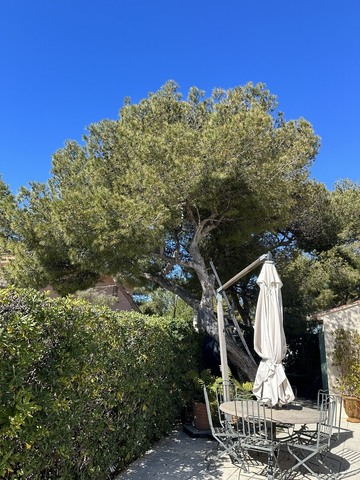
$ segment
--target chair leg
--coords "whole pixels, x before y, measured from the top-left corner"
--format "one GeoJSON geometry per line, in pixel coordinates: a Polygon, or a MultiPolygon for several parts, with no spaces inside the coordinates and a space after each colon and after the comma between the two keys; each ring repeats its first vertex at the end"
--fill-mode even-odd
{"type": "MultiPolygon", "coordinates": [[[[233,440],[225,441],[221,438],[213,435],[218,444],[217,446],[218,448],[216,455],[213,455],[213,458],[220,458],[226,455],[230,457],[231,462],[242,470],[247,471],[246,461],[244,453],[242,449],[237,447],[233,440]]],[[[208,469],[210,463],[212,454],[214,450],[211,450],[206,457],[207,462],[208,461],[208,469]]]]}
{"type": "Polygon", "coordinates": [[[277,473],[280,472],[280,469],[278,457],[280,453],[279,449],[274,451],[268,453],[268,468],[267,470],[268,480],[272,480],[276,478],[277,477],[277,473]]]}
{"type": "Polygon", "coordinates": [[[223,442],[219,442],[215,447],[214,449],[210,450],[207,454],[205,458],[206,463],[207,461],[207,467],[205,468],[209,469],[212,460],[219,459],[226,455],[231,455],[230,450],[232,449],[230,448],[225,446],[223,442]]]}
{"type": "Polygon", "coordinates": [[[288,450],[291,455],[297,460],[297,462],[294,466],[289,469],[289,472],[292,472],[296,470],[301,466],[304,466],[310,473],[311,474],[316,476],[317,475],[306,463],[318,454],[316,451],[312,452],[307,456],[301,459],[298,455],[296,455],[293,449],[291,449],[288,445],[288,450]]]}
{"type": "Polygon", "coordinates": [[[320,452],[316,451],[312,452],[308,455],[302,458],[293,452],[295,451],[288,446],[289,453],[297,460],[297,463],[288,470],[287,475],[281,478],[290,478],[289,475],[299,469],[300,466],[303,466],[312,476],[319,477],[319,472],[315,472],[309,465],[310,460],[317,458],[318,463],[324,470],[324,475],[326,475],[326,478],[335,480],[335,479],[339,478],[340,472],[341,464],[342,463],[335,459],[333,459],[339,463],[339,468],[337,473],[331,468],[326,460],[329,456],[329,452],[327,451],[320,452]]]}
{"type": "Polygon", "coordinates": [[[274,478],[274,460],[272,452],[271,451],[268,455],[268,477],[267,475],[268,480],[273,480],[274,478]]]}

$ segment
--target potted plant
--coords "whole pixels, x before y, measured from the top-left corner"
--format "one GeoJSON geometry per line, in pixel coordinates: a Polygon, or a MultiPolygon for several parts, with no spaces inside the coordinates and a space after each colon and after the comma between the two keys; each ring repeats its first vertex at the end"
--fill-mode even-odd
{"type": "Polygon", "coordinates": [[[339,376],[336,380],[338,384],[340,393],[342,394],[345,412],[348,416],[348,422],[360,422],[360,335],[357,331],[347,330],[340,328],[335,331],[334,349],[332,355],[333,365],[338,368],[339,376]]]}
{"type": "MultiPolygon", "coordinates": [[[[193,414],[193,423],[195,428],[199,430],[208,430],[210,429],[206,407],[203,391],[204,384],[207,389],[211,410],[215,419],[217,407],[216,402],[216,393],[217,389],[222,388],[222,378],[212,375],[210,369],[205,369],[200,372],[193,370],[188,373],[188,379],[191,380],[194,390],[192,406],[193,414]]],[[[230,382],[236,385],[238,394],[252,397],[252,382],[248,382],[241,384],[233,378],[229,370],[229,378],[230,382]]]]}
{"type": "Polygon", "coordinates": [[[205,369],[200,372],[193,370],[188,373],[188,379],[191,383],[193,388],[193,399],[192,403],[193,421],[194,427],[198,430],[208,430],[210,429],[206,407],[203,391],[204,384],[208,390],[210,403],[215,400],[215,395],[211,395],[213,391],[211,387],[216,383],[218,377],[212,376],[210,369],[205,369]]]}

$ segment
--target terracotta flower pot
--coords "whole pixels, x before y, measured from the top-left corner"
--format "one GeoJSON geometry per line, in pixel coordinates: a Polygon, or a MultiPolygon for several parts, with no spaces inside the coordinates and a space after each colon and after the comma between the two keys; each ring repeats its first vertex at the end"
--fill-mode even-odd
{"type": "Polygon", "coordinates": [[[194,426],[199,430],[209,430],[210,428],[207,412],[205,403],[197,402],[193,402],[193,410],[194,426]]]}
{"type": "Polygon", "coordinates": [[[356,423],[360,423],[360,398],[352,396],[343,396],[343,400],[344,406],[345,411],[348,416],[347,421],[349,422],[356,423]]]}

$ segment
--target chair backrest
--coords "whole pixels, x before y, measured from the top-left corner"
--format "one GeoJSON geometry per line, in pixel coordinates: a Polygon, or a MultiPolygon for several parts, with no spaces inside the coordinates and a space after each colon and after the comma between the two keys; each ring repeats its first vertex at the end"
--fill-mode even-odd
{"type": "Polygon", "coordinates": [[[321,415],[320,423],[322,423],[324,428],[324,432],[330,429],[330,436],[335,436],[339,437],[341,426],[342,399],[341,395],[334,394],[330,394],[328,390],[324,390],[320,389],[317,396],[317,405],[321,415]]]}
{"type": "Polygon", "coordinates": [[[206,407],[207,414],[209,423],[210,429],[213,435],[215,432],[215,431],[213,423],[211,411],[209,399],[207,390],[205,384],[203,387],[203,391],[206,407]]]}
{"type": "Polygon", "coordinates": [[[258,438],[262,439],[265,442],[272,442],[274,438],[274,432],[272,420],[272,408],[267,406],[263,400],[260,401],[246,398],[242,398],[236,401],[236,415],[239,419],[238,423],[239,429],[245,437],[258,438]]]}
{"type": "MultiPolygon", "coordinates": [[[[218,420],[219,424],[224,428],[229,427],[229,423],[234,423],[229,415],[224,413],[220,408],[220,405],[225,402],[224,387],[224,381],[222,383],[216,386],[215,389],[216,404],[217,406],[218,420]]],[[[227,396],[231,402],[236,398],[236,388],[233,383],[229,382],[226,387],[227,392],[227,396]]]]}
{"type": "Polygon", "coordinates": [[[318,397],[319,415],[319,420],[317,428],[317,445],[327,445],[329,448],[332,437],[339,434],[340,428],[341,406],[341,397],[337,395],[333,395],[325,392],[320,392],[318,397]]]}
{"type": "Polygon", "coordinates": [[[206,407],[209,423],[210,429],[213,437],[219,441],[219,436],[220,438],[227,437],[233,439],[238,437],[238,430],[237,425],[232,416],[221,411],[220,408],[221,403],[223,403],[223,398],[222,391],[220,387],[215,390],[216,397],[216,401],[217,417],[213,416],[212,410],[207,390],[204,384],[203,388],[206,407]]]}
{"type": "Polygon", "coordinates": [[[226,419],[225,414],[220,410],[220,406],[224,401],[224,395],[223,386],[220,384],[215,387],[215,395],[217,411],[217,420],[220,426],[225,427],[226,419]]]}

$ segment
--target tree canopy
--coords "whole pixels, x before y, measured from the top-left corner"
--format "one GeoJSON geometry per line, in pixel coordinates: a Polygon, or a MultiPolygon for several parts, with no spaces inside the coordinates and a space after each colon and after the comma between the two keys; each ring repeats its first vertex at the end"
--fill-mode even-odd
{"type": "MultiPolygon", "coordinates": [[[[342,186],[332,194],[309,178],[309,169],[318,150],[319,140],[308,121],[302,119],[286,121],[283,114],[277,110],[276,98],[261,84],[249,84],[227,90],[215,89],[208,98],[200,89],[191,88],[186,99],[182,97],[176,84],[171,81],[135,105],[127,98],[117,120],[104,120],[90,126],[82,144],[70,140],[54,154],[51,177],[46,185],[34,183],[30,190],[22,189],[17,210],[12,216],[12,227],[16,235],[11,248],[17,255],[9,273],[14,281],[37,286],[50,282],[59,292],[66,293],[93,285],[100,274],[110,274],[132,285],[159,285],[177,295],[198,313],[202,327],[216,339],[217,334],[213,311],[214,277],[208,263],[213,259],[223,282],[269,249],[279,252],[279,257],[302,258],[300,252],[311,252],[310,259],[328,255],[342,240],[345,249],[347,237],[358,236],[356,220],[349,207],[351,200],[338,203],[336,196],[351,197],[352,187],[342,186]],[[353,228],[342,220],[350,215],[353,219],[353,228]],[[321,211],[314,202],[327,207],[321,211]],[[291,245],[291,256],[286,249],[291,245]]],[[[251,377],[254,367],[230,347],[230,358],[251,377]]],[[[358,200],[358,189],[354,188],[354,197],[358,200]]]]}
{"type": "MultiPolygon", "coordinates": [[[[360,185],[348,180],[337,182],[333,191],[329,192],[319,184],[311,197],[312,201],[293,224],[293,233],[297,241],[288,254],[283,256],[286,263],[283,267],[284,273],[284,283],[288,283],[296,294],[296,302],[303,316],[319,311],[350,303],[357,300],[360,296],[360,185]]],[[[287,298],[289,306],[295,301],[287,298]]]]}

